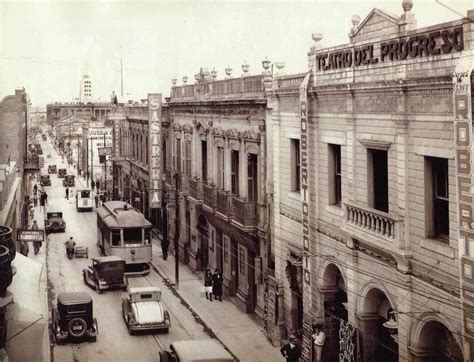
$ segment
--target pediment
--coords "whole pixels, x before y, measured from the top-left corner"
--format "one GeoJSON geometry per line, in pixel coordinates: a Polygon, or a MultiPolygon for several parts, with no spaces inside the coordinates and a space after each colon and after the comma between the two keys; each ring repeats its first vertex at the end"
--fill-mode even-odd
{"type": "Polygon", "coordinates": [[[355,31],[352,36],[356,42],[360,40],[361,41],[380,36],[380,31],[384,31],[384,35],[387,35],[386,32],[391,29],[394,33],[398,33],[400,17],[386,11],[374,8],[365,18],[359,25],[355,31]]]}

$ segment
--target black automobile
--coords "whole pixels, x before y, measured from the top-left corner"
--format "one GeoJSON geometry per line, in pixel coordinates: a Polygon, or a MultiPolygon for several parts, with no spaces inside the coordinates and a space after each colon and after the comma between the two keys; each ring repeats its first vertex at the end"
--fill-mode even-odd
{"type": "Polygon", "coordinates": [[[92,264],[83,270],[83,279],[85,284],[95,289],[98,294],[101,294],[103,290],[116,289],[128,290],[127,289],[128,282],[124,275],[126,261],[116,256],[106,256],[104,257],[100,257],[92,258],[92,264]]]}
{"type": "Polygon", "coordinates": [[[67,169],[65,168],[59,168],[58,171],[58,178],[63,178],[65,177],[67,173],[67,169]]]}
{"type": "Polygon", "coordinates": [[[73,175],[65,175],[63,181],[63,186],[66,187],[74,187],[75,185],[75,176],[73,175]]]}
{"type": "Polygon", "coordinates": [[[98,328],[97,322],[93,315],[93,305],[92,298],[87,293],[81,292],[66,292],[58,295],[57,300],[57,306],[52,308],[52,333],[57,344],[61,344],[69,340],[76,341],[80,341],[88,339],[94,342],[97,340],[98,328]]]}
{"type": "Polygon", "coordinates": [[[61,212],[54,212],[48,211],[46,214],[45,221],[44,219],[45,230],[46,234],[53,232],[65,232],[66,226],[66,224],[63,218],[63,213],[61,212]]]}
{"type": "Polygon", "coordinates": [[[56,174],[57,172],[57,166],[55,165],[49,165],[48,168],[48,173],[51,174],[56,174]]]}
{"type": "Polygon", "coordinates": [[[43,186],[51,186],[50,174],[41,174],[40,177],[40,185],[43,186]]]}

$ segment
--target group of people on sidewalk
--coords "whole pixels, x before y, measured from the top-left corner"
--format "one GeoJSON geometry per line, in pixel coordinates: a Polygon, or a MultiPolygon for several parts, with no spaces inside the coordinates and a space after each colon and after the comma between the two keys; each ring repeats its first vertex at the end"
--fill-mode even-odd
{"type": "MultiPolygon", "coordinates": [[[[318,362],[322,362],[322,353],[326,337],[324,332],[322,330],[322,325],[315,323],[313,326],[312,342],[313,346],[313,361],[318,362]]],[[[281,354],[287,361],[292,362],[296,362],[300,361],[302,351],[300,346],[298,344],[295,335],[289,335],[289,342],[283,346],[280,350],[281,354]]]]}
{"type": "Polygon", "coordinates": [[[204,279],[204,283],[203,290],[207,299],[212,301],[214,296],[216,300],[220,300],[222,303],[222,285],[223,279],[222,274],[218,268],[215,269],[214,274],[212,273],[210,268],[206,268],[204,279]]]}

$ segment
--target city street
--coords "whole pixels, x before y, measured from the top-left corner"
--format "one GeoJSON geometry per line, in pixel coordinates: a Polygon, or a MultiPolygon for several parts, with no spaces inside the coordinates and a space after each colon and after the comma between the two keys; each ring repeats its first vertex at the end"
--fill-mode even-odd
{"type": "MultiPolygon", "coordinates": [[[[70,360],[90,361],[95,360],[113,360],[130,361],[139,356],[141,360],[157,360],[159,351],[175,340],[209,338],[190,312],[162,281],[160,276],[153,270],[148,277],[129,278],[129,286],[144,286],[153,285],[161,288],[164,305],[170,313],[172,326],[168,334],[155,334],[132,336],[128,334],[121,312],[121,298],[125,296],[125,292],[117,291],[107,292],[99,295],[83,283],[82,271],[90,262],[91,257],[99,256],[99,251],[96,245],[96,212],[77,212],[74,205],[75,190],[67,201],[65,197],[65,189],[62,185],[62,180],[54,173],[51,177],[51,187],[45,187],[48,197],[47,210],[63,212],[63,216],[66,223],[66,233],[53,233],[48,235],[45,250],[44,245],[39,254],[31,257],[40,260],[42,253],[47,252],[46,265],[47,263],[49,311],[56,302],[57,295],[62,292],[82,291],[91,295],[93,299],[94,314],[98,322],[99,335],[96,343],[69,344],[57,346],[51,341],[52,359],[57,361],[70,360]],[[65,254],[64,241],[72,235],[78,246],[87,246],[89,250],[89,259],[81,258],[68,259],[65,254]]],[[[60,168],[67,167],[49,141],[43,143],[44,155],[51,154],[51,158],[45,158],[46,162],[42,172],[47,172],[47,166],[55,164],[60,168]]],[[[76,177],[76,186],[84,186],[82,179],[76,177]]]]}

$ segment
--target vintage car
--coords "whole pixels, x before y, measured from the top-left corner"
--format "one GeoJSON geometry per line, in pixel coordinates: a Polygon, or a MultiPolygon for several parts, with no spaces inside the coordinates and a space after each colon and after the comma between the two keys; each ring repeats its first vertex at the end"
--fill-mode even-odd
{"type": "Polygon", "coordinates": [[[40,177],[40,185],[43,186],[51,186],[50,174],[41,174],[40,177]]]}
{"type": "Polygon", "coordinates": [[[42,134],[42,138],[44,142],[45,141],[47,140],[47,136],[44,134],[42,134]]]}
{"type": "Polygon", "coordinates": [[[58,171],[58,178],[64,178],[66,176],[67,172],[68,171],[64,168],[59,168],[58,171]]]}
{"type": "Polygon", "coordinates": [[[37,151],[38,155],[43,155],[43,151],[42,148],[38,148],[37,151]]]}
{"type": "Polygon", "coordinates": [[[83,279],[85,284],[94,288],[98,294],[101,294],[103,290],[114,289],[119,289],[126,290],[128,282],[124,275],[125,267],[125,260],[116,256],[107,256],[103,257],[92,258],[92,264],[83,270],[83,279]]]}
{"type": "Polygon", "coordinates": [[[69,292],[59,294],[57,298],[57,306],[52,308],[52,322],[51,320],[52,333],[57,344],[61,344],[68,340],[72,340],[76,341],[86,339],[96,342],[98,331],[97,321],[93,316],[93,305],[91,297],[87,293],[81,292],[69,292]]]}
{"type": "Polygon", "coordinates": [[[210,339],[206,340],[190,340],[173,342],[170,346],[170,351],[159,351],[160,358],[160,362],[181,362],[204,361],[227,362],[236,361],[237,359],[232,356],[216,339],[210,339]]]}
{"type": "Polygon", "coordinates": [[[49,165],[48,168],[48,172],[49,174],[53,174],[57,173],[57,166],[55,165],[49,165]]]}
{"type": "Polygon", "coordinates": [[[63,186],[66,187],[74,187],[75,185],[75,176],[73,175],[66,175],[63,180],[63,186]]]}
{"type": "Polygon", "coordinates": [[[49,211],[46,213],[46,217],[44,221],[45,229],[46,234],[53,232],[65,232],[66,227],[66,223],[63,219],[63,213],[61,212],[49,211]]]}
{"type": "Polygon", "coordinates": [[[157,287],[135,287],[131,288],[128,288],[128,298],[122,298],[122,312],[123,318],[127,326],[129,333],[132,334],[138,331],[156,331],[161,330],[168,334],[171,325],[169,313],[164,308],[161,302],[161,290],[157,287]]]}

